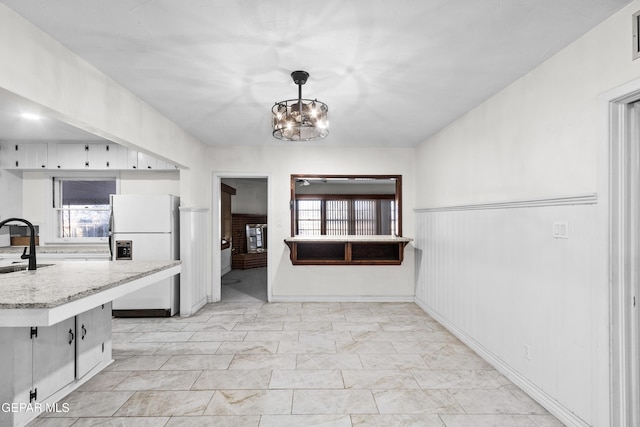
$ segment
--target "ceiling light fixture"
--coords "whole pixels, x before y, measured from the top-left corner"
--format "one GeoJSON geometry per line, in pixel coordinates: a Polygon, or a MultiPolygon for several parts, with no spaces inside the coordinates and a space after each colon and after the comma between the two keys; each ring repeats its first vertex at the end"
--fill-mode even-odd
{"type": "Polygon", "coordinates": [[[276,102],[272,108],[273,122],[273,132],[272,134],[275,138],[287,141],[310,141],[324,138],[329,134],[328,117],[328,106],[324,103],[317,100],[305,99],[302,98],[302,87],[307,81],[309,74],[305,71],[295,71],[290,74],[294,82],[298,87],[298,99],[293,99],[276,102]]]}
{"type": "Polygon", "coordinates": [[[32,113],[22,113],[21,116],[22,118],[30,120],[38,120],[42,119],[42,116],[32,113]]]}

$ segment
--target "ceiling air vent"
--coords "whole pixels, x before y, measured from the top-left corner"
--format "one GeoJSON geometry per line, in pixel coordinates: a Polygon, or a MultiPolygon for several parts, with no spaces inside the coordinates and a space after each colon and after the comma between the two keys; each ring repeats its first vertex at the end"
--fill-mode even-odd
{"type": "Polygon", "coordinates": [[[640,11],[633,14],[633,43],[632,41],[633,49],[633,60],[639,59],[640,55],[640,11]]]}

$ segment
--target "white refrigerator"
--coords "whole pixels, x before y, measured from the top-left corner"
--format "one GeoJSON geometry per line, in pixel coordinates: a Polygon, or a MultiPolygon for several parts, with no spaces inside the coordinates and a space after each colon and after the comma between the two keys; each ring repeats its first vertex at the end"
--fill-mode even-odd
{"type": "MultiPolygon", "coordinates": [[[[110,195],[111,210],[110,237],[111,260],[115,262],[162,260],[179,260],[179,197],[171,195],[110,195]]],[[[173,316],[179,312],[179,276],[176,275],[119,298],[113,301],[113,315],[117,317],[144,317],[173,316]]]]}

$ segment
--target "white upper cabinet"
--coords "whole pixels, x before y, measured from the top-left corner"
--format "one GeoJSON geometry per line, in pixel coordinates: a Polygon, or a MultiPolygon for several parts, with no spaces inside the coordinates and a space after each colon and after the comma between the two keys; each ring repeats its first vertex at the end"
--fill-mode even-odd
{"type": "Polygon", "coordinates": [[[59,169],[67,169],[78,170],[95,169],[99,170],[112,169],[119,169],[118,161],[119,157],[117,152],[120,148],[117,144],[105,143],[55,143],[56,160],[54,168],[59,169]]]}
{"type": "Polygon", "coordinates": [[[48,167],[47,143],[41,142],[20,141],[20,142],[3,141],[0,145],[0,169],[44,169],[48,167]]]}
{"type": "Polygon", "coordinates": [[[0,141],[0,169],[11,169],[28,170],[43,169],[66,170],[122,170],[126,169],[149,170],[178,170],[176,166],[144,153],[129,149],[116,143],[106,142],[84,142],[74,141],[62,142],[0,141]]]}

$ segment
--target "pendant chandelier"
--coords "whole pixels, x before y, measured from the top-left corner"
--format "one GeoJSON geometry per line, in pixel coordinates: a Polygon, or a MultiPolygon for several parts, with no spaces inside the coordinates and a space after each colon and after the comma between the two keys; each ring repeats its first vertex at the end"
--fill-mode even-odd
{"type": "Polygon", "coordinates": [[[287,141],[308,141],[326,138],[329,132],[328,121],[328,106],[324,103],[317,100],[305,99],[302,98],[302,87],[306,82],[309,76],[308,72],[302,71],[295,71],[291,73],[294,83],[298,85],[298,98],[276,102],[272,108],[273,122],[273,135],[275,138],[287,141]]]}

